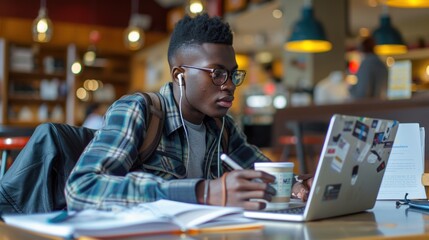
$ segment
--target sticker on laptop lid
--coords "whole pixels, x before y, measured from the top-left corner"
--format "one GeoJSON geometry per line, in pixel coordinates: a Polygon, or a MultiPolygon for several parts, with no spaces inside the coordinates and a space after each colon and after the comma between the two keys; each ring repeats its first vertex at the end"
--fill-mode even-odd
{"type": "Polygon", "coordinates": [[[334,156],[336,152],[336,146],[328,146],[326,151],[325,156],[334,156]]]}
{"type": "Polygon", "coordinates": [[[385,141],[384,144],[384,148],[392,148],[394,143],[392,142],[394,141],[385,141]]]}
{"type": "Polygon", "coordinates": [[[393,121],[388,123],[385,130],[384,131],[383,142],[386,141],[388,141],[391,133],[391,129],[395,127],[398,123],[397,121],[393,121]]]}
{"type": "Polygon", "coordinates": [[[334,200],[338,199],[339,193],[340,193],[341,185],[342,184],[331,184],[326,186],[325,189],[322,200],[326,201],[330,200],[334,200]]]}
{"type": "Polygon", "coordinates": [[[352,121],[346,121],[345,120],[344,125],[343,131],[347,132],[351,132],[352,131],[354,122],[352,121]]]}
{"type": "Polygon", "coordinates": [[[340,173],[344,164],[344,161],[346,157],[350,147],[350,145],[344,138],[340,137],[337,144],[336,153],[331,164],[332,168],[337,171],[340,173]]]}
{"type": "Polygon", "coordinates": [[[378,144],[382,144],[383,142],[384,132],[376,132],[374,135],[373,144],[372,142],[373,146],[374,146],[378,144]]]}
{"type": "Polygon", "coordinates": [[[379,125],[375,128],[375,132],[384,132],[386,128],[387,123],[384,121],[380,121],[380,124],[377,124],[379,125]]]}
{"type": "Polygon", "coordinates": [[[359,162],[363,162],[366,157],[367,156],[369,151],[370,151],[371,145],[369,144],[365,144],[360,152],[360,154],[357,158],[356,160],[359,162]]]}
{"type": "Polygon", "coordinates": [[[376,172],[379,172],[385,169],[386,165],[384,161],[382,161],[379,166],[378,166],[376,170],[378,171],[376,172]]]}
{"type": "Polygon", "coordinates": [[[369,128],[367,125],[359,121],[356,121],[352,134],[352,135],[361,140],[365,142],[366,142],[368,136],[369,128]]]}
{"type": "Polygon", "coordinates": [[[341,137],[341,133],[340,133],[337,135],[332,137],[333,144],[334,143],[338,143],[338,141],[341,137]]]}
{"type": "Polygon", "coordinates": [[[359,167],[358,165],[355,165],[352,170],[351,177],[351,185],[355,185],[356,182],[358,177],[359,167]]]}
{"type": "Polygon", "coordinates": [[[371,128],[377,129],[379,121],[375,119],[375,120],[372,121],[371,128]]]}
{"type": "Polygon", "coordinates": [[[377,151],[373,150],[371,150],[369,155],[367,159],[369,163],[372,163],[373,164],[379,161],[381,161],[381,156],[377,151]]]}

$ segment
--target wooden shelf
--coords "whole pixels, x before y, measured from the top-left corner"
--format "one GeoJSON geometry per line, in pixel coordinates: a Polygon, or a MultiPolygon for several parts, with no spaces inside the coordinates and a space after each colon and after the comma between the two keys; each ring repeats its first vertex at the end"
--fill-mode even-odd
{"type": "Polygon", "coordinates": [[[0,50],[5,68],[4,81],[2,88],[3,99],[2,106],[2,115],[1,124],[8,125],[34,127],[42,123],[39,118],[40,114],[46,114],[46,120],[42,122],[66,122],[68,118],[68,114],[73,114],[67,102],[68,95],[73,93],[65,90],[69,80],[66,65],[70,53],[71,45],[60,47],[54,47],[47,44],[21,44],[5,41],[4,47],[0,50]]]}
{"type": "Polygon", "coordinates": [[[67,66],[75,59],[83,55],[86,49],[77,49],[75,45],[67,45],[61,46],[48,44],[28,44],[11,42],[0,38],[0,52],[0,62],[4,67],[4,73],[0,82],[1,97],[0,116],[0,124],[7,125],[34,127],[42,122],[37,119],[41,105],[48,107],[48,121],[55,121],[51,118],[54,109],[61,107],[63,114],[60,118],[57,114],[54,118],[63,120],[62,122],[74,125],[83,121],[85,110],[90,104],[97,103],[108,106],[115,100],[129,92],[131,71],[131,54],[117,54],[98,52],[95,64],[91,66],[83,66],[82,73],[73,76],[67,66]],[[103,92],[97,92],[98,100],[94,102],[94,92],[89,93],[93,96],[87,101],[81,101],[75,95],[78,88],[83,87],[83,82],[88,79],[100,80],[105,88],[103,92]],[[40,96],[47,96],[55,89],[53,81],[58,87],[58,97],[54,99],[47,99],[40,96]],[[21,114],[23,109],[32,113],[28,119],[34,119],[34,121],[23,121],[21,114]],[[115,96],[110,99],[104,96],[110,95],[115,96]]]}
{"type": "Polygon", "coordinates": [[[16,78],[13,80],[29,80],[40,79],[38,80],[45,79],[52,79],[54,78],[63,79],[66,77],[66,73],[64,72],[45,73],[41,71],[33,71],[29,72],[21,71],[16,71],[14,70],[9,72],[9,78],[16,78]]]}
{"type": "Polygon", "coordinates": [[[66,100],[65,96],[57,99],[42,99],[40,96],[36,95],[31,95],[25,94],[27,95],[21,94],[15,94],[10,96],[9,97],[9,101],[12,103],[16,102],[17,103],[37,104],[45,103],[50,104],[65,104],[66,100]]]}

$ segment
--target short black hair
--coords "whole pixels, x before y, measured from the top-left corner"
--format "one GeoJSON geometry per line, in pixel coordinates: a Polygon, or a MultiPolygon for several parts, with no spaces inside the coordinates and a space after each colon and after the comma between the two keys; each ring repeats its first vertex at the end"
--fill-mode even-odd
{"type": "Polygon", "coordinates": [[[373,37],[369,36],[364,38],[363,38],[358,48],[361,52],[366,53],[373,53],[374,51],[375,43],[375,39],[373,37]]]}
{"type": "Polygon", "coordinates": [[[221,44],[232,45],[233,39],[233,34],[229,24],[226,22],[224,22],[222,18],[217,16],[211,17],[206,13],[205,13],[192,17],[186,15],[176,24],[170,39],[168,50],[168,60],[170,64],[174,55],[175,55],[177,50],[183,46],[189,45],[196,44],[200,45],[204,43],[217,43],[221,44]]]}

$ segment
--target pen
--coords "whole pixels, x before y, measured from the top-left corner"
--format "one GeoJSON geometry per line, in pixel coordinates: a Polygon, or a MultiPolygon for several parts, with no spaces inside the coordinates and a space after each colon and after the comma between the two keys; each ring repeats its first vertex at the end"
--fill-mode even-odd
{"type": "Polygon", "coordinates": [[[243,168],[239,165],[227,155],[226,154],[222,154],[220,157],[222,161],[223,161],[231,167],[236,170],[242,170],[243,168]]]}
{"type": "Polygon", "coordinates": [[[64,222],[71,218],[75,216],[77,212],[69,212],[65,210],[63,210],[58,214],[53,217],[48,219],[48,223],[59,223],[64,222]]]}
{"type": "MultiPolygon", "coordinates": [[[[224,161],[226,163],[235,170],[242,170],[243,168],[239,165],[227,155],[226,154],[222,154],[220,157],[222,161],[224,161]]],[[[254,179],[253,180],[253,181],[262,183],[262,180],[258,178],[254,179]]]]}

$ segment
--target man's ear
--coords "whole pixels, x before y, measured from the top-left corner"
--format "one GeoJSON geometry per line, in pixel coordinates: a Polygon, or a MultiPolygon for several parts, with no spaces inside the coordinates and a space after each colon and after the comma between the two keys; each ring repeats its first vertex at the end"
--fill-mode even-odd
{"type": "Polygon", "coordinates": [[[172,75],[173,77],[173,81],[179,85],[177,86],[183,86],[184,84],[184,74],[181,70],[180,68],[177,68],[173,69],[172,75]]]}

